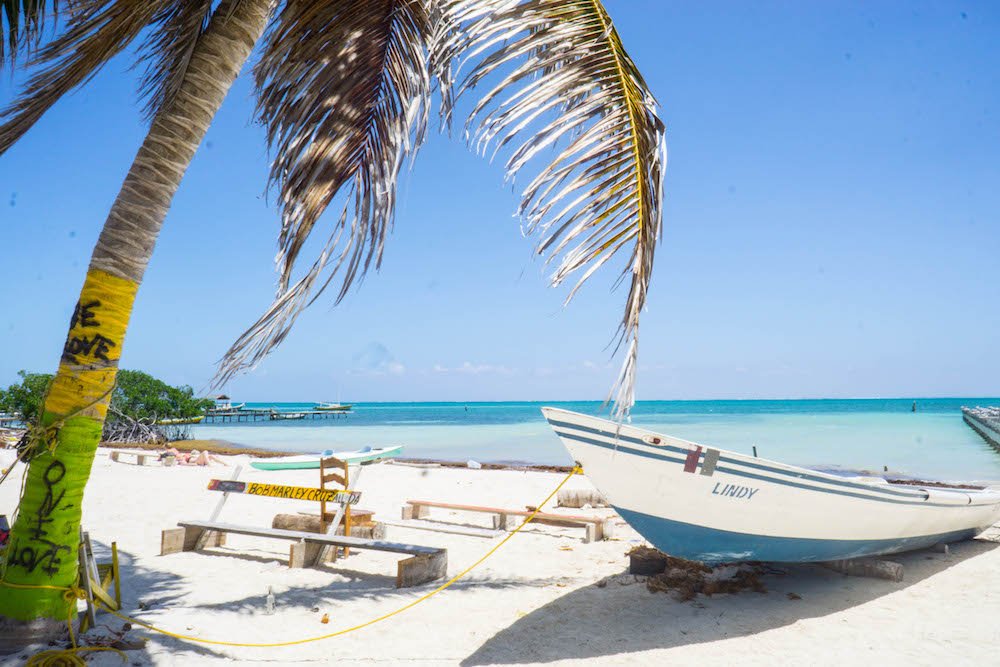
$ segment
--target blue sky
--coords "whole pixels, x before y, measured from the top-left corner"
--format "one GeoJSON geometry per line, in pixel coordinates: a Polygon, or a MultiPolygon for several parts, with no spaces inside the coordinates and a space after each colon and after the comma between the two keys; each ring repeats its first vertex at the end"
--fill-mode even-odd
{"type": "MultiPolygon", "coordinates": [[[[663,106],[669,147],[664,234],[640,337],[639,399],[895,396],[979,396],[1000,394],[1000,224],[1000,8],[990,3],[670,3],[653,0],[607,0],[608,8],[634,59],[663,106]]],[[[232,381],[226,391],[240,400],[481,400],[603,399],[619,367],[609,349],[626,293],[610,291],[617,272],[599,273],[565,310],[565,291],[546,288],[545,270],[512,217],[517,199],[498,168],[473,155],[457,140],[434,135],[403,179],[395,230],[387,245],[383,266],[334,309],[329,298],[304,315],[288,341],[253,373],[232,381]]],[[[120,58],[83,89],[65,99],[0,160],[0,284],[4,284],[0,325],[0,385],[13,381],[17,369],[53,371],[95,238],[145,131],[135,99],[136,78],[120,58]]],[[[244,76],[235,85],[175,199],[138,300],[122,363],[202,390],[224,350],[267,304],[273,292],[277,215],[263,194],[268,164],[261,129],[251,123],[250,85],[244,76]]],[[[0,101],[10,101],[17,81],[0,79],[0,101]]]]}

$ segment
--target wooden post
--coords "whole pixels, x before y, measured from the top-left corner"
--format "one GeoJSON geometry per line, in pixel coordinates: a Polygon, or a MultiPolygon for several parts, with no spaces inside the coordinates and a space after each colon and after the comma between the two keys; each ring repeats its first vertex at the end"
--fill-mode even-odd
{"type": "MultiPolygon", "coordinates": [[[[194,549],[199,550],[209,546],[221,546],[224,542],[224,535],[213,535],[217,538],[221,537],[221,541],[218,539],[214,540],[212,544],[209,544],[210,537],[213,537],[212,531],[204,531],[200,536],[195,544],[194,549]]],[[[224,492],[209,518],[209,522],[215,522],[218,518],[227,501],[229,496],[229,492],[224,492]]],[[[242,466],[236,466],[230,479],[234,481],[238,479],[242,470],[242,466]]]]}
{"type": "Polygon", "coordinates": [[[119,610],[121,607],[121,595],[120,576],[118,552],[116,542],[112,542],[111,547],[112,556],[111,569],[111,573],[115,588],[115,600],[119,610]]]}
{"type": "Polygon", "coordinates": [[[289,568],[303,568],[309,566],[316,560],[319,553],[322,549],[320,544],[310,543],[301,540],[291,544],[289,548],[289,568]]]}
{"type": "Polygon", "coordinates": [[[415,586],[445,577],[447,573],[447,549],[442,549],[433,554],[425,555],[418,555],[399,561],[397,567],[397,574],[396,587],[401,588],[415,586]]]}
{"type": "Polygon", "coordinates": [[[90,566],[88,559],[86,546],[87,540],[87,534],[81,530],[80,546],[78,551],[79,571],[79,577],[81,584],[86,596],[86,605],[85,618],[80,622],[81,627],[94,627],[96,623],[93,598],[93,594],[90,584],[90,566]]]}
{"type": "Polygon", "coordinates": [[[430,508],[424,505],[408,503],[402,507],[402,514],[401,518],[404,520],[428,518],[429,514],[430,508]]]}

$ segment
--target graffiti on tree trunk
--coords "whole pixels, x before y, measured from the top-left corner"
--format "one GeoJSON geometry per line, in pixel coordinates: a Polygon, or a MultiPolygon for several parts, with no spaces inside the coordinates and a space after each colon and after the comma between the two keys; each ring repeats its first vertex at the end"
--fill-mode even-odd
{"type": "Polygon", "coordinates": [[[60,460],[53,460],[43,474],[45,493],[44,499],[39,505],[31,521],[29,534],[30,538],[26,546],[18,539],[12,542],[9,567],[21,566],[30,573],[39,568],[50,577],[57,573],[62,563],[61,556],[66,552],[70,552],[70,547],[49,539],[49,529],[54,520],[51,516],[59,506],[65,495],[65,489],[56,488],[66,475],[66,466],[60,460]]]}
{"type": "Polygon", "coordinates": [[[99,328],[101,325],[94,310],[101,306],[101,301],[94,299],[85,303],[81,300],[77,304],[71,319],[70,330],[62,355],[62,361],[76,365],[87,362],[85,358],[82,362],[81,357],[89,357],[99,362],[109,362],[108,355],[116,345],[115,341],[95,331],[92,335],[85,331],[77,331],[83,329],[99,328]]]}

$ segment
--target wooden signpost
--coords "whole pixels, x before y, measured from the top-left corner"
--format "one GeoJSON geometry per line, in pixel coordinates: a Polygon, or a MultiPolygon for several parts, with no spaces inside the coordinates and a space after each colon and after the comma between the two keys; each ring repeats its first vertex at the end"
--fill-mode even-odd
{"type": "Polygon", "coordinates": [[[267,484],[234,480],[225,480],[211,479],[208,485],[208,490],[251,495],[313,501],[319,501],[323,510],[327,502],[333,502],[350,505],[355,504],[360,500],[360,492],[343,489],[336,489],[314,488],[272,484],[267,484]]]}

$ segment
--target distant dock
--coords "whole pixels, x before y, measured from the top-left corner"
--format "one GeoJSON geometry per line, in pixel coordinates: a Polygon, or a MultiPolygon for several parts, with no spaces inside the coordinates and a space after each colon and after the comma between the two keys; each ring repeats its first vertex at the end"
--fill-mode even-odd
{"type": "Polygon", "coordinates": [[[254,408],[250,409],[245,408],[240,410],[224,411],[209,411],[205,416],[203,423],[233,423],[246,422],[300,420],[307,419],[336,419],[345,418],[353,412],[349,411],[314,410],[294,411],[280,411],[269,409],[254,408]]]}
{"type": "Polygon", "coordinates": [[[1000,451],[1000,407],[984,407],[968,408],[962,407],[964,421],[989,443],[995,450],[1000,451]]]}

